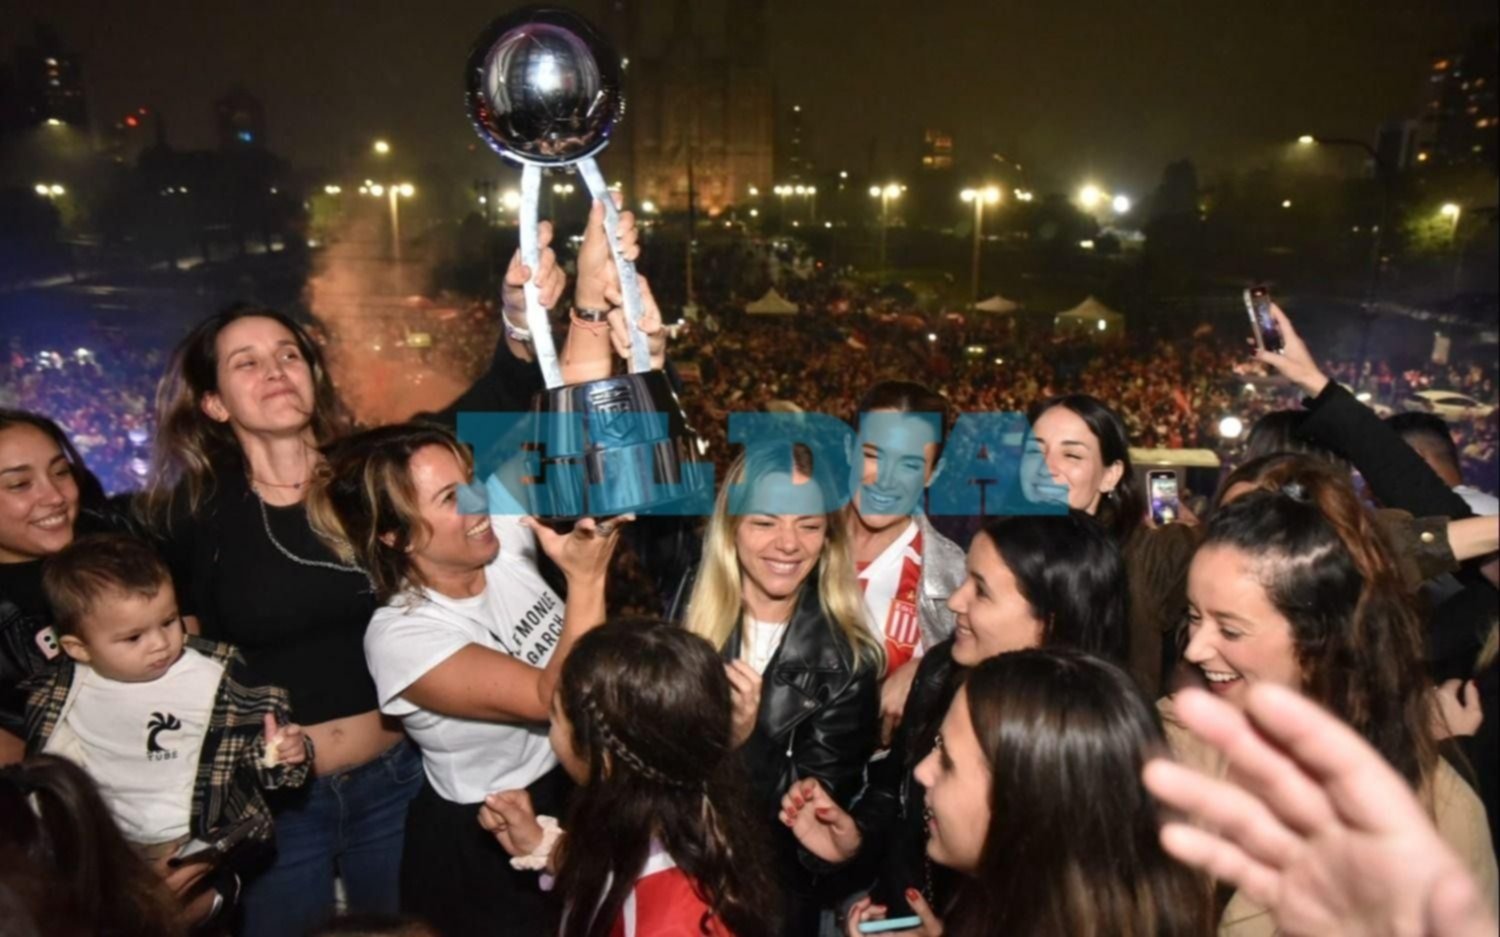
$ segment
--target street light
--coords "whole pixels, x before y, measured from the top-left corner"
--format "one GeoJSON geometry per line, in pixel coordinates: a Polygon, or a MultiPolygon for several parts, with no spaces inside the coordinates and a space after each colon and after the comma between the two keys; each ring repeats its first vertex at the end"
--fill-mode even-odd
{"type": "Polygon", "coordinates": [[[1098,186],[1089,183],[1081,188],[1078,195],[1078,200],[1083,207],[1090,210],[1096,207],[1104,198],[1104,194],[1098,186]]]}
{"type": "Polygon", "coordinates": [[[881,203],[881,217],[879,247],[879,265],[882,281],[885,277],[887,258],[887,230],[889,226],[889,210],[890,202],[901,197],[903,187],[897,183],[891,182],[883,187],[877,186],[872,186],[869,191],[872,198],[878,198],[881,203]]]}
{"type": "Polygon", "coordinates": [[[1450,237],[1450,243],[1454,253],[1453,293],[1459,293],[1462,283],[1463,252],[1458,241],[1457,234],[1462,213],[1462,209],[1458,204],[1450,202],[1442,205],[1439,211],[1440,215],[1451,220],[1450,237]]]}
{"type": "Polygon", "coordinates": [[[971,271],[971,301],[976,304],[979,300],[979,273],[981,250],[981,236],[983,209],[986,204],[992,205],[998,204],[1001,198],[1000,189],[992,184],[980,189],[966,188],[959,195],[964,202],[972,203],[974,207],[971,271]]]}
{"type": "Polygon", "coordinates": [[[1111,202],[1111,206],[1115,214],[1122,215],[1128,213],[1132,207],[1132,203],[1130,198],[1124,195],[1115,195],[1111,202]]]}
{"type": "Polygon", "coordinates": [[[376,139],[372,147],[375,154],[383,156],[388,155],[391,151],[391,147],[387,140],[381,139],[376,139]]]}
{"type": "Polygon", "coordinates": [[[404,182],[398,184],[393,182],[388,188],[391,223],[391,232],[392,254],[393,258],[399,260],[401,255],[400,249],[399,198],[412,198],[415,193],[415,187],[410,183],[404,182]]]}
{"type": "Polygon", "coordinates": [[[1370,158],[1380,191],[1379,217],[1373,231],[1370,270],[1365,299],[1366,315],[1372,319],[1361,332],[1361,343],[1359,375],[1363,376],[1368,359],[1368,342],[1372,327],[1382,271],[1383,245],[1389,223],[1389,211],[1392,198],[1393,176],[1392,168],[1368,142],[1351,138],[1320,137],[1304,134],[1298,138],[1298,144],[1355,148],[1362,151],[1370,158]]]}

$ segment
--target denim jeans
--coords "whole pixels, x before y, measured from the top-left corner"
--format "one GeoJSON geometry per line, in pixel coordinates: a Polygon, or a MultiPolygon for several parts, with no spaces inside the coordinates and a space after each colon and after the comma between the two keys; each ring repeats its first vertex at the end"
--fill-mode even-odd
{"type": "Polygon", "coordinates": [[[276,855],[270,867],[246,882],[238,933],[242,937],[297,937],[324,923],[334,912],[334,877],[342,878],[351,912],[396,912],[398,904],[400,863],[408,804],[423,785],[422,758],[415,745],[404,740],[370,762],[327,776],[315,777],[301,790],[269,792],[275,818],[276,855]]]}

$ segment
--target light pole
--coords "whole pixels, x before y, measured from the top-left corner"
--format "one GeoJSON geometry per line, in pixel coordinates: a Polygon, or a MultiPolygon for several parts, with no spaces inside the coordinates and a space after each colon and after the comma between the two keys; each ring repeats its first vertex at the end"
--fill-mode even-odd
{"type": "Polygon", "coordinates": [[[973,204],[974,212],[971,272],[971,303],[977,304],[979,300],[979,276],[981,252],[981,240],[983,209],[986,204],[995,205],[1000,201],[1001,195],[998,186],[990,185],[980,189],[965,189],[959,194],[962,200],[973,204]]]}
{"type": "Polygon", "coordinates": [[[879,267],[881,280],[885,280],[887,261],[887,230],[889,226],[889,210],[890,202],[900,197],[904,187],[892,182],[883,186],[872,186],[869,191],[872,198],[878,198],[881,203],[881,216],[879,246],[879,267]]]}
{"type": "Polygon", "coordinates": [[[1354,148],[1362,151],[1370,158],[1380,191],[1379,215],[1373,238],[1371,267],[1366,293],[1366,307],[1372,309],[1376,299],[1382,272],[1382,257],[1384,240],[1388,223],[1392,178],[1386,162],[1370,144],[1359,139],[1321,137],[1304,134],[1297,139],[1300,146],[1326,146],[1354,148]]]}
{"type": "Polygon", "coordinates": [[[1442,205],[1440,209],[1440,215],[1451,220],[1450,237],[1450,244],[1454,254],[1453,292],[1455,296],[1460,293],[1463,255],[1457,236],[1463,209],[1458,204],[1450,202],[1442,205]]]}
{"type": "Polygon", "coordinates": [[[391,237],[391,252],[394,259],[400,260],[399,199],[404,198],[411,199],[415,194],[415,187],[409,182],[393,183],[386,185],[367,180],[359,189],[360,195],[368,195],[376,198],[387,197],[389,206],[391,237]]]}

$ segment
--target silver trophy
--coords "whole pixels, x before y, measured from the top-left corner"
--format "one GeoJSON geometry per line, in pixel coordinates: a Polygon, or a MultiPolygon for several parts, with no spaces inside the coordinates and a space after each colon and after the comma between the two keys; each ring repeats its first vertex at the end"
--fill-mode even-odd
{"type": "Polygon", "coordinates": [[[577,169],[592,195],[604,205],[606,234],[619,277],[631,342],[630,373],[574,385],[564,385],[548,316],[534,283],[525,284],[527,323],[547,388],[533,400],[536,438],[542,441],[543,484],[527,488],[532,513],[560,520],[659,510],[671,503],[699,498],[713,483],[703,468],[698,442],[664,373],[651,369],[647,341],[640,329],[641,295],[634,264],[623,256],[617,236],[618,208],[593,157],[605,148],[624,111],[621,59],[595,27],[573,11],[531,6],[498,18],[486,28],[475,43],[466,68],[466,96],[470,117],[481,138],[499,155],[522,166],[520,233],[522,261],[534,271],[539,266],[538,208],[543,170],[577,169]]]}

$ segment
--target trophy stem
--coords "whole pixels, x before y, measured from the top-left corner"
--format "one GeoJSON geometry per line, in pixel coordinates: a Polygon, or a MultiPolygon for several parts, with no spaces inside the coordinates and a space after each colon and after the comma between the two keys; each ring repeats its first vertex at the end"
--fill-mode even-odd
{"type": "Polygon", "coordinates": [[[640,328],[641,298],[640,287],[634,263],[624,257],[617,233],[619,213],[603,176],[592,156],[577,161],[577,168],[594,198],[603,203],[605,214],[605,230],[621,286],[626,321],[631,342],[631,373],[641,373],[651,370],[650,353],[647,340],[640,328]]]}
{"type": "Polygon", "coordinates": [[[522,261],[534,275],[524,285],[527,324],[537,361],[548,389],[563,386],[562,374],[553,339],[548,311],[540,304],[539,289],[533,278],[540,265],[539,233],[539,203],[542,171],[538,166],[528,163],[523,165],[519,229],[522,261]]]}

